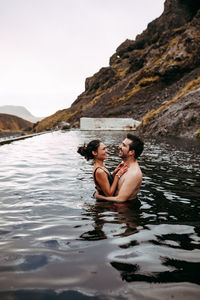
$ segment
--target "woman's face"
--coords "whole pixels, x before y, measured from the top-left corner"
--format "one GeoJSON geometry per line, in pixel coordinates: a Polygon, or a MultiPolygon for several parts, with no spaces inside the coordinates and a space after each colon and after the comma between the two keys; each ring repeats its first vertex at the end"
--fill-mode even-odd
{"type": "Polygon", "coordinates": [[[105,143],[100,142],[99,146],[97,150],[97,154],[96,158],[102,160],[107,159],[108,157],[108,152],[107,147],[103,144],[105,143]]]}

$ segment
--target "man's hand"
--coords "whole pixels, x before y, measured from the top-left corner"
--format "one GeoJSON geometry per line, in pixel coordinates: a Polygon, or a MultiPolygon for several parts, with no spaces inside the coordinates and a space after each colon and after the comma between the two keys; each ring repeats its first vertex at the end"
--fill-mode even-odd
{"type": "Polygon", "coordinates": [[[97,189],[94,194],[95,199],[99,199],[98,198],[99,193],[97,189]]]}

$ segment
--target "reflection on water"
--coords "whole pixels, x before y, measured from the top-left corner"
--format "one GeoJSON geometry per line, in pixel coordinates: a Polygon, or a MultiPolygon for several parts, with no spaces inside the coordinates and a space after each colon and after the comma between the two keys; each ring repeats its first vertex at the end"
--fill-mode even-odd
{"type": "Polygon", "coordinates": [[[45,294],[48,300],[67,297],[75,299],[106,299],[107,294],[112,299],[150,299],[148,287],[151,282],[151,293],[155,292],[154,299],[160,299],[160,288],[167,286],[176,300],[175,285],[188,291],[183,293],[182,300],[189,293],[196,300],[199,292],[200,237],[199,216],[200,173],[199,164],[200,158],[198,142],[183,140],[146,140],[144,152],[139,161],[144,175],[143,183],[139,196],[142,205],[138,208],[130,205],[96,201],[93,197],[94,187],[92,179],[92,165],[76,153],[77,146],[94,138],[101,138],[108,146],[110,155],[106,165],[112,170],[119,163],[118,146],[125,136],[124,132],[90,132],[70,131],[66,132],[55,132],[6,145],[0,147],[0,197],[0,288],[2,299],[42,298],[45,294]],[[152,284],[156,284],[152,292],[152,284]]]}

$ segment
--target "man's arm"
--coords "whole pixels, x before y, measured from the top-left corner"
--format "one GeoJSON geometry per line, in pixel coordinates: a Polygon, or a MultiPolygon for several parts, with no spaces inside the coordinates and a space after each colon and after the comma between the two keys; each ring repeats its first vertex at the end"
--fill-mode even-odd
{"type": "Polygon", "coordinates": [[[124,181],[117,196],[108,196],[108,197],[100,195],[97,193],[95,194],[95,198],[100,200],[102,199],[110,201],[119,202],[124,202],[128,200],[134,192],[138,190],[138,188],[140,185],[141,181],[138,177],[138,176],[131,174],[129,174],[124,181]]]}

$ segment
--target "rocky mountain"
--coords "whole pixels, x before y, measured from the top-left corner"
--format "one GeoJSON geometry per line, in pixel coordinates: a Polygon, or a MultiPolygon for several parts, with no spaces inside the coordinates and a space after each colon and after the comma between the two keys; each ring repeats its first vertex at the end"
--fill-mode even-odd
{"type": "Polygon", "coordinates": [[[31,114],[26,108],[22,106],[8,105],[3,105],[5,106],[0,106],[0,113],[2,113],[17,116],[21,118],[30,122],[34,123],[41,120],[43,118],[39,117],[36,117],[31,114]]]}
{"type": "Polygon", "coordinates": [[[12,115],[4,114],[0,113],[0,136],[10,135],[12,134],[21,133],[25,131],[30,131],[33,125],[34,124],[30,122],[16,116],[12,115]]]}
{"type": "Polygon", "coordinates": [[[190,137],[200,130],[200,36],[200,0],[166,0],[163,14],[148,25],[147,29],[134,40],[127,40],[121,44],[110,58],[109,66],[101,68],[98,72],[91,77],[87,78],[85,82],[85,90],[68,109],[60,111],[38,123],[34,128],[35,132],[42,131],[47,128],[54,128],[61,121],[66,121],[70,123],[75,127],[79,126],[80,117],[131,117],[142,122],[139,129],[142,133],[155,136],[159,135],[186,136],[190,137]]]}

